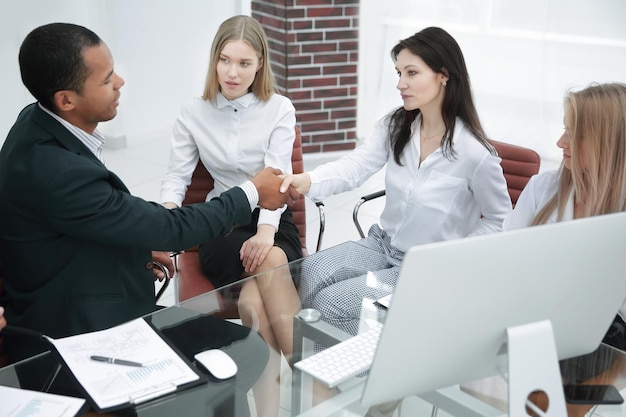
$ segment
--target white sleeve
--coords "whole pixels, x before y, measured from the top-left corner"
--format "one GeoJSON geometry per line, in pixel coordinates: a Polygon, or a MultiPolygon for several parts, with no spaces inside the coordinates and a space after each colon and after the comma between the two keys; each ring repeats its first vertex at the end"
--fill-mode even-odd
{"type": "Polygon", "coordinates": [[[239,186],[244,192],[249,202],[251,211],[257,207],[259,200],[259,196],[258,191],[254,185],[251,180],[247,180],[239,186]]]}
{"type": "Polygon", "coordinates": [[[315,201],[320,201],[332,195],[357,188],[374,174],[384,167],[388,160],[390,151],[388,130],[385,123],[381,120],[375,129],[373,135],[366,140],[363,144],[348,154],[332,162],[320,166],[309,172],[311,180],[311,187],[308,196],[315,201]]]}
{"type": "Polygon", "coordinates": [[[535,217],[539,211],[556,191],[558,180],[558,171],[550,171],[540,174],[534,175],[529,181],[518,198],[515,208],[505,219],[503,225],[503,230],[511,230],[530,226],[535,217]]]}
{"type": "Polygon", "coordinates": [[[181,111],[174,125],[171,141],[169,163],[166,173],[161,183],[160,202],[172,202],[180,207],[182,203],[193,173],[199,159],[199,152],[195,141],[187,126],[190,121],[189,113],[189,108],[185,107],[181,111]]]}
{"type": "Polygon", "coordinates": [[[480,207],[482,216],[474,228],[469,234],[470,236],[486,234],[501,231],[504,218],[511,212],[511,201],[508,193],[507,184],[500,163],[501,159],[489,153],[487,153],[475,171],[472,180],[472,187],[474,196],[480,207]]]}

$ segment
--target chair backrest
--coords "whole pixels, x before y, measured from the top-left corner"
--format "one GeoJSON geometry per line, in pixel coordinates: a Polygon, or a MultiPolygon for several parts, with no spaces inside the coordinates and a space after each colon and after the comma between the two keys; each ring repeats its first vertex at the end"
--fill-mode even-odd
{"type": "MultiPolygon", "coordinates": [[[[188,204],[204,202],[209,191],[213,189],[215,182],[200,160],[199,161],[192,175],[192,179],[182,204],[184,205],[188,204]]],[[[299,235],[302,247],[306,249],[306,205],[303,195],[299,200],[291,206],[293,220],[299,231],[299,235]]],[[[301,136],[300,130],[296,125],[295,130],[296,135],[293,147],[292,158],[292,170],[294,174],[302,173],[304,169],[301,136]]]]}
{"type": "Polygon", "coordinates": [[[538,153],[531,149],[516,145],[491,140],[490,142],[496,149],[502,161],[501,162],[509,193],[513,207],[514,207],[522,191],[531,177],[539,172],[540,164],[540,157],[538,153]]]}
{"type": "MultiPolygon", "coordinates": [[[[291,207],[292,214],[294,223],[298,228],[302,248],[306,248],[307,244],[306,233],[306,206],[304,197],[302,195],[291,207]]],[[[292,172],[295,174],[299,174],[304,172],[304,167],[301,134],[300,130],[296,125],[295,129],[296,135],[293,147],[291,163],[292,161],[292,172]]]]}

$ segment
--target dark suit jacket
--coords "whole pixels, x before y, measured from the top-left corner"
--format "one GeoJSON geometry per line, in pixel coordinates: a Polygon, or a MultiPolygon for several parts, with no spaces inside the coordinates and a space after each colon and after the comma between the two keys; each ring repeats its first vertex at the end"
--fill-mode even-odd
{"type": "MultiPolygon", "coordinates": [[[[147,264],[151,261],[151,250],[181,250],[226,233],[235,225],[250,222],[250,205],[243,191],[237,186],[210,202],[169,210],[158,204],[133,197],[119,178],[111,172],[74,136],[56,120],[39,108],[37,104],[31,104],[23,110],[12,128],[0,153],[0,262],[8,296],[6,317],[11,324],[36,330],[55,338],[109,327],[155,310],[153,275],[147,264]]],[[[46,348],[11,336],[6,338],[9,354],[13,360],[25,357],[46,348]]]]}

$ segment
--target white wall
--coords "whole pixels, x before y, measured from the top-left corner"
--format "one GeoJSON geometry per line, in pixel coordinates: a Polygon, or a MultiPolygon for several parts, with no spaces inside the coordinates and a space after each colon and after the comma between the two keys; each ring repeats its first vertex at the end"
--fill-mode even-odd
{"type": "MultiPolygon", "coordinates": [[[[427,26],[436,25],[445,28],[456,38],[464,52],[471,78],[477,107],[488,134],[495,139],[533,147],[545,158],[561,159],[555,143],[562,130],[562,97],[567,88],[584,86],[593,81],[626,81],[626,1],[622,0],[395,0],[389,1],[361,0],[359,83],[358,134],[363,138],[370,133],[375,120],[402,103],[396,89],[396,76],[389,55],[390,48],[399,40],[427,26]]],[[[143,142],[170,129],[181,105],[195,95],[201,94],[211,40],[220,22],[232,14],[249,14],[250,0],[21,0],[1,2],[0,8],[0,76],[3,88],[0,103],[0,143],[2,143],[19,110],[33,100],[20,81],[17,60],[19,45],[28,32],[38,25],[54,21],[66,21],[85,25],[100,35],[110,47],[116,60],[117,71],[125,78],[118,118],[100,125],[100,130],[113,139],[126,136],[129,145],[143,142]]]]}
{"type": "Polygon", "coordinates": [[[419,0],[393,0],[393,7],[387,2],[362,0],[361,5],[361,41],[359,77],[359,137],[368,135],[375,120],[402,103],[395,87],[397,79],[389,53],[397,41],[429,26],[441,26],[453,35],[463,50],[470,75],[478,111],[487,133],[494,139],[532,147],[545,158],[559,160],[561,154],[555,143],[562,132],[562,98],[568,88],[585,86],[592,82],[626,81],[626,2],[622,0],[457,0],[441,1],[419,0]]]}
{"type": "Polygon", "coordinates": [[[98,16],[89,10],[87,3],[79,0],[59,0],[55,1],[37,0],[23,0],[19,2],[4,1],[0,5],[0,63],[0,77],[2,88],[2,98],[0,102],[0,143],[3,143],[5,138],[19,111],[27,104],[33,101],[33,99],[21,82],[18,64],[18,53],[19,47],[24,38],[33,28],[42,24],[54,21],[62,21],[81,22],[97,31],[99,26],[93,17],[98,16]]]}
{"type": "Polygon", "coordinates": [[[19,111],[33,99],[21,82],[17,60],[19,47],[25,36],[37,26],[52,22],[69,22],[83,25],[95,31],[110,46],[116,65],[116,70],[125,80],[118,115],[113,121],[100,124],[99,129],[115,143],[115,138],[125,136],[129,145],[148,140],[156,132],[170,129],[181,105],[192,97],[202,93],[211,41],[219,24],[230,15],[249,12],[249,0],[105,0],[21,0],[17,1],[3,1],[0,5],[0,77],[3,88],[0,103],[0,144],[3,142],[19,111]]]}

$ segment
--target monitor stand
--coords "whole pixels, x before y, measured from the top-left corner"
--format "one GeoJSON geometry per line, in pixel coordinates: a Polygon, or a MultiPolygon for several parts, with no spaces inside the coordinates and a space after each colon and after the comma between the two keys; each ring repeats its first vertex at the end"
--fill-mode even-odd
{"type": "Polygon", "coordinates": [[[549,398],[549,407],[545,415],[552,417],[567,417],[563,387],[551,322],[547,320],[507,328],[508,344],[508,394],[509,416],[513,417],[522,416],[528,416],[526,409],[526,401],[530,393],[534,391],[543,391],[549,398]]]}

